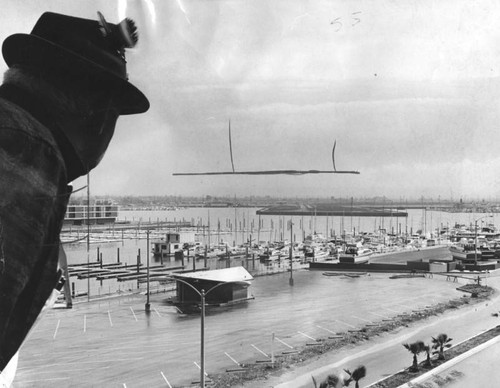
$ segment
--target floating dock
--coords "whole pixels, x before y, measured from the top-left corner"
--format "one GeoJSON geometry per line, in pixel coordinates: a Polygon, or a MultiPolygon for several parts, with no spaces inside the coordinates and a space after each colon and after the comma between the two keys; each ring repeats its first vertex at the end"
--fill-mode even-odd
{"type": "Polygon", "coordinates": [[[331,216],[376,217],[408,217],[408,212],[397,209],[388,209],[377,207],[361,207],[348,205],[328,204],[306,205],[291,205],[287,204],[268,207],[257,211],[256,214],[263,215],[275,215],[298,216],[331,216]]]}

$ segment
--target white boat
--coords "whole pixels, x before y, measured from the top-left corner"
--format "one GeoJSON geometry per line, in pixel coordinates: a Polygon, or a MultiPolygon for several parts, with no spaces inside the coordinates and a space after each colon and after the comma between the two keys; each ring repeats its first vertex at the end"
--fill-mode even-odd
{"type": "Polygon", "coordinates": [[[320,261],[327,260],[329,257],[329,252],[320,250],[314,252],[314,260],[316,261],[320,261]]]}
{"type": "Polygon", "coordinates": [[[347,246],[345,252],[339,254],[339,263],[357,263],[355,264],[364,263],[369,263],[369,257],[374,253],[371,249],[363,247],[353,246],[347,246]]]}
{"type": "Polygon", "coordinates": [[[308,262],[315,261],[321,261],[328,260],[330,256],[330,255],[329,251],[322,247],[318,246],[313,246],[315,247],[309,247],[305,252],[305,257],[308,262]]]}
{"type": "Polygon", "coordinates": [[[476,249],[475,244],[471,243],[459,243],[451,246],[449,248],[453,258],[457,260],[470,261],[481,260],[482,254],[480,250],[476,249]]]}
{"type": "Polygon", "coordinates": [[[261,262],[268,262],[266,263],[277,261],[284,259],[289,258],[289,251],[287,254],[286,249],[280,250],[282,249],[276,249],[271,252],[267,252],[259,255],[259,258],[261,262]]]}

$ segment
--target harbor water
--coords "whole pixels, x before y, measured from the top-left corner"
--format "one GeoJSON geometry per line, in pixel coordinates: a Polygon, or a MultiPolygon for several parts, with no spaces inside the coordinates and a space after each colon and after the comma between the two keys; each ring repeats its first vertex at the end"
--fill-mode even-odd
{"type": "MultiPolygon", "coordinates": [[[[452,228],[455,224],[474,225],[475,220],[481,219],[478,225],[484,223],[495,224],[499,216],[480,213],[450,213],[438,211],[408,210],[408,217],[341,217],[309,216],[300,217],[257,215],[258,208],[187,208],[174,210],[152,210],[120,211],[116,226],[110,225],[93,234],[93,225],[90,230],[91,239],[86,240],[87,226],[66,228],[66,240],[80,240],[76,243],[64,244],[69,266],[100,261],[104,264],[119,262],[128,265],[136,265],[139,261],[144,268],[147,262],[147,252],[151,252],[153,242],[165,237],[166,233],[180,232],[181,242],[197,242],[203,246],[208,245],[212,246],[218,243],[236,246],[249,242],[253,244],[287,240],[291,238],[296,242],[302,242],[306,236],[317,233],[327,237],[364,232],[378,234],[383,230],[387,233],[416,234],[417,232],[429,238],[445,228],[452,228]],[[138,227],[147,223],[152,226],[149,236],[149,247],[146,230],[138,227]],[[124,223],[129,223],[130,228],[125,230],[117,228],[124,223]],[[177,226],[186,223],[192,224],[189,228],[177,226]],[[171,227],[161,227],[163,222],[168,222],[171,227]],[[292,221],[292,230],[288,227],[292,221]],[[155,223],[160,227],[154,229],[155,223]]],[[[174,268],[184,265],[186,269],[197,269],[206,266],[211,269],[225,268],[231,266],[243,266],[255,276],[283,272],[289,269],[284,261],[273,263],[262,263],[255,257],[250,256],[227,260],[222,260],[216,257],[205,260],[196,259],[192,256],[185,257],[183,263],[173,257],[161,259],[161,264],[174,268]]],[[[94,298],[111,294],[137,292],[144,291],[144,284],[134,280],[120,282],[115,279],[100,280],[71,277],[70,281],[75,295],[80,295],[94,298]]],[[[160,258],[150,255],[150,265],[160,265],[160,258]]]]}

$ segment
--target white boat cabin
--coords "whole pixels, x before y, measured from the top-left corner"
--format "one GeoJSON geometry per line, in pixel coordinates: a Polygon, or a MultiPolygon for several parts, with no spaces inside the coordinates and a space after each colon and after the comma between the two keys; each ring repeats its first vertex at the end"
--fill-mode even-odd
{"type": "Polygon", "coordinates": [[[161,239],[162,240],[152,241],[153,247],[153,254],[156,256],[164,256],[173,255],[175,252],[183,249],[183,245],[180,240],[180,233],[167,233],[165,240],[161,239]]]}

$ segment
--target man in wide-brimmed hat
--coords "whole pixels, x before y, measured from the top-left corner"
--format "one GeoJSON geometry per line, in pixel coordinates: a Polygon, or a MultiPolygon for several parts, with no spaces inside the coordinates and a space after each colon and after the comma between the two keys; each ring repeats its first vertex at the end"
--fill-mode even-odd
{"type": "Polygon", "coordinates": [[[111,140],[118,116],[146,112],[150,103],[142,92],[129,82],[126,70],[125,49],[136,46],[138,35],[134,22],[127,18],[117,25],[108,23],[99,12],[96,21],[52,13],[46,13],[41,16],[30,34],[13,34],[5,40],[2,48],[3,56],[9,68],[0,87],[0,372],[18,350],[59,279],[57,268],[59,248],[59,235],[71,190],[68,183],[78,177],[86,174],[100,162],[111,140]]]}

